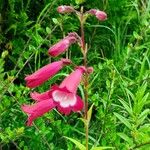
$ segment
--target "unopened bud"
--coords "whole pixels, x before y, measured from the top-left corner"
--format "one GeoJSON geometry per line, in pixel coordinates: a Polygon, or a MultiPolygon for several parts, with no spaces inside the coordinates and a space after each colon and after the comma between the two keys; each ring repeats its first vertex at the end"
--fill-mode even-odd
{"type": "Polygon", "coordinates": [[[107,14],[103,11],[98,10],[96,9],[92,9],[87,12],[89,13],[96,16],[96,18],[102,21],[103,21],[107,19],[107,14]]]}
{"type": "Polygon", "coordinates": [[[87,69],[87,73],[91,74],[91,72],[92,74],[94,70],[93,67],[88,67],[87,69]]]}
{"type": "Polygon", "coordinates": [[[61,13],[69,13],[74,12],[74,8],[70,6],[62,5],[63,6],[59,6],[57,9],[58,12],[61,13]]]}

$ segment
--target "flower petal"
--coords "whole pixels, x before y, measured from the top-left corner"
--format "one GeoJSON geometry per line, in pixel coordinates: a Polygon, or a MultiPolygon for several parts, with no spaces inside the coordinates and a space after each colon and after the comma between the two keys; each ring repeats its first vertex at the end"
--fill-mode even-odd
{"type": "Polygon", "coordinates": [[[73,93],[76,93],[78,87],[81,81],[83,73],[86,71],[85,67],[81,66],[78,66],[80,67],[76,67],[78,68],[70,74],[70,75],[66,77],[60,85],[59,87],[61,88],[65,88],[64,87],[69,91],[73,93]]]}
{"type": "Polygon", "coordinates": [[[76,96],[77,100],[75,105],[74,105],[72,110],[75,112],[80,111],[83,109],[84,103],[82,99],[77,95],[76,96]]]}
{"type": "Polygon", "coordinates": [[[41,101],[45,100],[50,99],[49,92],[50,91],[47,91],[43,93],[34,92],[30,93],[31,98],[35,100],[36,101],[41,101]]]}
{"type": "Polygon", "coordinates": [[[72,93],[66,89],[65,88],[61,88],[57,86],[53,86],[51,89],[49,94],[52,98],[57,107],[58,111],[62,113],[63,114],[68,115],[72,112],[71,111],[75,112],[80,111],[84,108],[83,107],[84,104],[81,98],[77,95],[75,94],[77,93],[72,93]]]}
{"type": "Polygon", "coordinates": [[[74,106],[77,100],[75,95],[71,93],[64,92],[62,91],[56,90],[51,94],[53,95],[53,99],[55,102],[59,102],[60,106],[64,108],[72,106],[74,106]]]}

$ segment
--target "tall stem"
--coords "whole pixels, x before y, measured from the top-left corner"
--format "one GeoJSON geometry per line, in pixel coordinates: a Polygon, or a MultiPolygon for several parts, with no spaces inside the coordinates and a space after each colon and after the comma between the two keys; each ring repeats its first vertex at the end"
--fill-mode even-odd
{"type": "MultiPolygon", "coordinates": [[[[85,112],[84,117],[86,121],[85,127],[86,143],[86,150],[88,150],[88,73],[85,74],[84,83],[84,88],[85,104],[85,112]]],[[[81,47],[82,45],[83,57],[84,61],[83,63],[85,64],[82,64],[86,67],[84,68],[87,68],[87,47],[85,43],[84,28],[83,8],[81,8],[81,19],[80,17],[81,21],[80,19],[81,23],[81,38],[82,42],[81,47]]]]}

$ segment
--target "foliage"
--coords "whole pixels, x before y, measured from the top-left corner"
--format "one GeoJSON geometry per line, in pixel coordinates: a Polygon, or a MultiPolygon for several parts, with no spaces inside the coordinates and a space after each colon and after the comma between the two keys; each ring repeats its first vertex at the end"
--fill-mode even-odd
{"type": "MultiPolygon", "coordinates": [[[[89,64],[94,66],[94,72],[91,78],[89,90],[89,102],[91,106],[94,103],[89,124],[89,145],[91,149],[102,149],[102,147],[111,148],[118,150],[131,150],[135,149],[140,150],[147,150],[150,146],[150,93],[150,42],[149,38],[150,34],[150,0],[100,0],[93,1],[89,0],[84,1],[66,0],[42,0],[44,1],[26,0],[19,1],[15,0],[0,0],[0,80],[0,143],[1,149],[21,149],[26,150],[31,149],[35,150],[38,149],[43,150],[50,149],[58,150],[69,149],[67,150],[77,149],[74,144],[80,144],[85,145],[85,136],[82,122],[79,118],[80,114],[73,114],[67,117],[60,114],[55,110],[36,120],[33,127],[26,127],[25,124],[26,115],[21,111],[20,106],[28,101],[30,103],[29,95],[30,89],[25,87],[24,78],[26,74],[30,74],[45,64],[51,62],[52,58],[48,58],[46,54],[48,47],[60,40],[67,32],[78,31],[79,24],[76,17],[72,17],[69,15],[61,15],[56,12],[56,8],[60,5],[74,5],[78,10],[82,4],[85,10],[92,8],[96,8],[107,11],[108,17],[108,21],[99,23],[95,18],[89,18],[85,28],[86,39],[90,44],[90,49],[88,54],[89,64]],[[72,142],[68,139],[73,139],[72,142]]],[[[77,64],[82,61],[80,54],[76,50],[79,48],[73,44],[67,54],[63,54],[74,60],[77,64]]],[[[42,92],[50,86],[48,85],[60,80],[60,74],[65,76],[68,71],[62,72],[50,81],[37,89],[42,92]]],[[[81,96],[83,90],[81,85],[79,92],[81,96]]]]}

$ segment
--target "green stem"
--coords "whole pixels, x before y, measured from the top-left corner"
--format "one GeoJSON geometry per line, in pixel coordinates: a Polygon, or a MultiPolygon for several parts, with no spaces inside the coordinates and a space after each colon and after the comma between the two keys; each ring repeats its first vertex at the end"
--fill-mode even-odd
{"type": "MultiPolygon", "coordinates": [[[[84,89],[85,103],[85,107],[84,118],[86,119],[87,123],[85,124],[85,128],[86,144],[86,150],[88,150],[88,131],[89,133],[88,128],[88,73],[85,74],[84,83],[84,89]]],[[[87,67],[87,46],[85,44],[84,28],[84,25],[83,18],[84,20],[83,16],[84,18],[83,13],[83,6],[81,9],[81,19],[80,17],[81,25],[81,38],[82,42],[81,47],[82,45],[81,49],[82,48],[84,63],[83,64],[86,69],[87,67]]]]}

